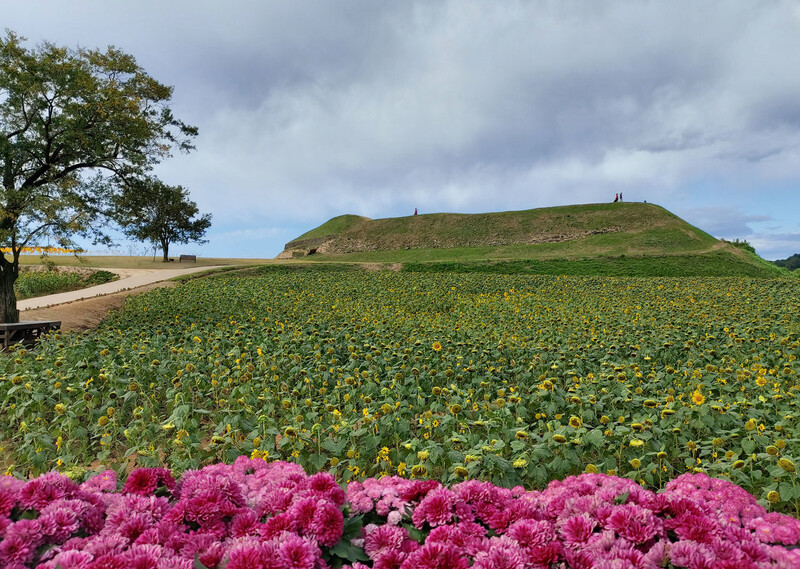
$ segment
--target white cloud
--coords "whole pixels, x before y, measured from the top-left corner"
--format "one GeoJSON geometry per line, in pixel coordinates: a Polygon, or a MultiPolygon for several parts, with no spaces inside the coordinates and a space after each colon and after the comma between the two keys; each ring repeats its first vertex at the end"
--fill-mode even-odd
{"type": "Polygon", "coordinates": [[[645,200],[687,210],[726,205],[712,216],[694,218],[704,230],[748,228],[748,216],[772,216],[775,234],[797,231],[785,212],[800,205],[793,189],[800,184],[800,75],[794,72],[800,47],[800,17],[796,3],[764,1],[584,2],[459,0],[376,3],[369,0],[217,3],[209,0],[123,3],[78,0],[68,5],[36,0],[6,0],[3,23],[35,41],[44,38],[70,45],[102,46],[112,42],[132,53],[156,78],[175,86],[174,109],[179,117],[201,128],[194,155],[178,157],[158,170],[168,182],[187,186],[201,209],[215,214],[209,249],[228,247],[227,227],[241,227],[261,249],[279,251],[284,242],[323,220],[346,212],[378,217],[407,214],[416,206],[428,211],[485,211],[611,200],[621,190],[628,200],[645,200]]]}

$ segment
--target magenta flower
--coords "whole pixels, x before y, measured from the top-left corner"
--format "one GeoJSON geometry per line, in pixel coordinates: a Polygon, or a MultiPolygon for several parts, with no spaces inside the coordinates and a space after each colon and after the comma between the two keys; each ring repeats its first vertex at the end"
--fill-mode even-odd
{"type": "Polygon", "coordinates": [[[438,543],[427,544],[410,554],[401,565],[401,569],[467,569],[469,562],[459,551],[456,547],[450,545],[437,542],[438,543]]]}
{"type": "Polygon", "coordinates": [[[778,543],[788,545],[794,545],[800,541],[800,521],[785,515],[773,512],[764,515],[756,519],[750,521],[747,525],[748,529],[754,530],[756,537],[764,543],[778,543]]]}
{"type": "Polygon", "coordinates": [[[308,477],[306,485],[309,490],[319,495],[335,505],[338,508],[344,505],[345,501],[345,493],[336,482],[333,476],[327,473],[321,472],[308,477]]]}
{"type": "Polygon", "coordinates": [[[116,490],[117,486],[117,479],[115,471],[111,470],[107,470],[89,478],[87,481],[80,485],[80,489],[86,492],[112,492],[116,490]]]}
{"type": "Polygon", "coordinates": [[[612,513],[608,516],[605,526],[613,530],[620,536],[635,544],[641,544],[653,538],[661,529],[661,524],[653,512],[644,508],[630,504],[624,504],[616,507],[612,513]]]}
{"type": "Polygon", "coordinates": [[[168,492],[172,493],[175,488],[175,482],[171,474],[167,469],[161,468],[137,468],[131,472],[122,490],[122,494],[134,494],[146,496],[153,494],[160,487],[164,487],[168,492]]]}
{"type": "Polygon", "coordinates": [[[449,522],[453,519],[455,499],[454,494],[448,490],[443,488],[439,488],[429,492],[421,501],[412,514],[412,521],[415,527],[420,528],[426,523],[433,527],[445,524],[449,522]]]}
{"type": "MultiPolygon", "coordinates": [[[[207,567],[227,566],[231,569],[326,568],[327,551],[341,540],[345,521],[342,511],[369,514],[373,522],[349,545],[364,548],[375,569],[509,569],[563,566],[577,569],[657,568],[663,566],[724,569],[764,569],[768,567],[800,567],[800,549],[790,548],[800,542],[800,520],[763,510],[752,497],[735,485],[703,475],[684,475],[669,483],[665,491],[655,495],[632,481],[599,474],[587,474],[553,482],[542,493],[503,489],[486,482],[468,481],[447,489],[437,482],[386,477],[350,483],[346,496],[327,473],[307,476],[298,465],[240,458],[233,465],[217,464],[185,473],[177,484],[165,469],[139,469],[118,493],[114,473],[102,473],[80,486],[54,472],[26,482],[0,476],[0,567],[19,569],[55,569],[55,565],[85,569],[191,569],[195,555],[207,567]],[[421,546],[402,525],[410,519],[424,533],[421,546]],[[17,519],[27,508],[37,519],[17,519]],[[170,497],[156,496],[166,489],[170,497]]],[[[349,569],[365,569],[365,565],[356,563],[349,569]]]]}
{"type": "Polygon", "coordinates": [[[120,553],[128,544],[128,540],[120,535],[111,533],[109,534],[96,536],[85,544],[84,550],[89,553],[95,558],[99,558],[106,555],[120,553]]]}
{"type": "Polygon", "coordinates": [[[414,480],[406,484],[402,485],[399,489],[398,493],[400,497],[407,502],[413,502],[421,500],[431,491],[443,487],[439,482],[432,480],[414,480]]]}
{"type": "Polygon", "coordinates": [[[232,537],[236,538],[259,535],[262,525],[258,516],[253,510],[244,510],[233,517],[230,526],[230,533],[232,537]]]}
{"type": "Polygon", "coordinates": [[[7,566],[16,563],[25,564],[33,560],[36,549],[38,545],[34,539],[20,534],[15,534],[9,535],[7,533],[0,545],[0,566],[7,566]]]}
{"type": "Polygon", "coordinates": [[[545,544],[526,548],[527,556],[527,563],[532,567],[536,567],[547,568],[559,560],[562,551],[562,547],[560,543],[556,541],[545,544]]]}
{"type": "MultiPolygon", "coordinates": [[[[263,558],[267,555],[265,549],[259,541],[255,540],[243,540],[233,545],[228,552],[228,560],[226,565],[226,569],[264,569],[264,564],[263,558]]],[[[271,552],[273,556],[275,552],[271,552]]]]}
{"type": "Polygon", "coordinates": [[[323,499],[317,502],[317,506],[310,529],[310,534],[314,537],[321,546],[330,547],[334,546],[341,538],[343,534],[344,522],[343,512],[333,503],[323,499]]]}
{"type": "Polygon", "coordinates": [[[59,553],[47,564],[49,569],[50,568],[60,567],[60,569],[89,569],[94,558],[90,553],[84,551],[72,550],[59,553]]]}
{"type": "Polygon", "coordinates": [[[475,561],[471,568],[475,569],[527,569],[527,553],[519,547],[510,543],[498,542],[490,547],[487,551],[478,553],[475,557],[475,561]]]}
{"type": "Polygon", "coordinates": [[[61,500],[52,503],[43,509],[39,518],[39,521],[42,527],[42,533],[50,537],[52,543],[60,544],[67,540],[73,534],[78,532],[81,527],[81,518],[90,505],[82,501],[78,500],[61,500]]]}
{"type": "Polygon", "coordinates": [[[364,540],[364,549],[367,555],[374,561],[383,555],[388,551],[400,551],[405,540],[409,539],[409,535],[406,529],[390,525],[376,526],[370,531],[367,532],[364,540]]]}
{"type": "Polygon", "coordinates": [[[693,541],[680,541],[669,546],[668,553],[670,562],[676,567],[692,569],[710,569],[714,561],[714,556],[709,547],[702,543],[698,543],[693,541]]]}
{"type": "Polygon", "coordinates": [[[555,540],[556,536],[552,523],[546,521],[528,520],[521,520],[511,525],[505,535],[522,546],[527,548],[545,545],[555,540]]]}
{"type": "Polygon", "coordinates": [[[582,547],[588,542],[589,538],[597,526],[596,520],[592,519],[588,514],[584,513],[558,521],[558,532],[567,547],[582,547]]]}
{"type": "Polygon", "coordinates": [[[719,524],[712,518],[708,516],[691,514],[690,515],[682,516],[674,520],[674,531],[678,537],[684,540],[690,540],[702,543],[709,543],[720,534],[719,524]]]}
{"type": "Polygon", "coordinates": [[[278,555],[283,567],[287,569],[313,569],[319,556],[315,547],[307,540],[295,535],[286,538],[284,542],[280,544],[278,551],[278,555]]]}
{"type": "Polygon", "coordinates": [[[130,473],[122,490],[122,494],[133,494],[147,496],[153,494],[158,487],[159,479],[155,469],[147,468],[136,468],[130,473]]]}
{"type": "Polygon", "coordinates": [[[16,501],[15,494],[17,493],[12,490],[0,487],[0,517],[5,517],[9,516],[16,505],[16,501]]]}
{"type": "Polygon", "coordinates": [[[19,501],[25,509],[41,510],[51,502],[67,497],[71,497],[78,490],[78,486],[67,477],[55,472],[49,472],[27,483],[19,490],[18,497],[19,501]]]}
{"type": "MultiPolygon", "coordinates": [[[[589,550],[585,549],[564,549],[563,554],[569,568],[572,569],[595,569],[595,554],[589,550]]],[[[656,565],[656,567],[661,567],[661,565],[656,565]]]]}
{"type": "Polygon", "coordinates": [[[265,522],[263,528],[262,533],[266,538],[270,539],[278,536],[285,532],[290,532],[298,530],[299,525],[294,517],[288,513],[283,513],[272,517],[265,522]]]}
{"type": "Polygon", "coordinates": [[[485,527],[475,522],[466,521],[453,525],[443,525],[433,529],[428,536],[426,543],[430,543],[439,542],[453,545],[467,555],[474,556],[479,552],[487,550],[489,546],[485,527]]]}

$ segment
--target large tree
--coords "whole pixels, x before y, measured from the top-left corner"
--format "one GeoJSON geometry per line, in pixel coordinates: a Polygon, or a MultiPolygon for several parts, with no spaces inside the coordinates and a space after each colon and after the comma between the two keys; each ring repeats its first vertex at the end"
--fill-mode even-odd
{"type": "Polygon", "coordinates": [[[103,230],[102,216],[107,215],[113,197],[127,181],[142,177],[175,148],[186,151],[193,148],[191,141],[197,131],[174,117],[168,105],[173,89],[151,78],[130,55],[110,46],[107,50],[70,49],[47,43],[27,49],[24,39],[9,31],[0,41],[0,243],[9,252],[0,255],[0,322],[17,322],[19,317],[13,287],[18,275],[19,256],[24,248],[55,241],[62,247],[76,248],[73,237],[93,238],[95,243],[109,239],[103,230]]]}
{"type": "Polygon", "coordinates": [[[148,241],[162,248],[164,262],[169,261],[169,244],[175,243],[206,242],[202,239],[210,225],[211,214],[204,214],[196,217],[199,213],[197,204],[189,199],[188,191],[180,186],[170,186],[152,177],[130,183],[115,198],[115,216],[126,235],[141,241],[148,241]]]}

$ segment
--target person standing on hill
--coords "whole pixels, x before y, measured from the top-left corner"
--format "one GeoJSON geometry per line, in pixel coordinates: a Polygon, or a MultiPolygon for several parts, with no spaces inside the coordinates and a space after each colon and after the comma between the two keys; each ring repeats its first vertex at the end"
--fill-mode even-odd
{"type": "Polygon", "coordinates": [[[619,201],[622,202],[623,200],[623,196],[621,192],[619,194],[619,201]]]}
{"type": "Polygon", "coordinates": [[[614,204],[615,202],[616,204],[619,200],[619,194],[615,194],[614,204]]]}

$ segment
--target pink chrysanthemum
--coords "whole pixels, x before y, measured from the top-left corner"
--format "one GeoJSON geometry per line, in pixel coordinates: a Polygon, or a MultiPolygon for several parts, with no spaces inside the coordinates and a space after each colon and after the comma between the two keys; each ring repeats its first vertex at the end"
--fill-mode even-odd
{"type": "Polygon", "coordinates": [[[588,515],[584,514],[573,516],[558,522],[558,532],[567,547],[580,547],[584,546],[597,526],[597,522],[588,515]]]}
{"type": "Polygon", "coordinates": [[[669,546],[668,553],[670,563],[676,567],[684,567],[690,569],[710,569],[714,561],[714,556],[712,551],[704,544],[691,541],[680,541],[669,546]]]}
{"type": "Polygon", "coordinates": [[[233,545],[228,552],[228,557],[226,569],[260,569],[265,565],[262,561],[264,554],[264,550],[259,542],[255,540],[244,540],[233,545]]]}
{"type": "Polygon", "coordinates": [[[268,519],[263,526],[262,533],[266,538],[270,539],[288,531],[296,531],[299,526],[294,517],[287,512],[285,512],[268,519]]]}
{"type": "Polygon", "coordinates": [[[321,546],[330,547],[334,546],[341,538],[343,534],[344,524],[344,519],[342,511],[334,504],[326,500],[320,500],[317,505],[310,530],[311,535],[315,537],[317,541],[321,546]]]}
{"type": "Polygon", "coordinates": [[[80,489],[86,492],[114,492],[117,488],[117,479],[115,471],[111,470],[106,470],[91,477],[87,481],[80,485],[80,489]]]}
{"type": "Polygon", "coordinates": [[[235,515],[231,521],[230,528],[230,533],[232,537],[237,538],[258,535],[261,528],[261,523],[259,518],[253,510],[246,510],[235,515]]]}
{"type": "Polygon", "coordinates": [[[434,480],[413,480],[406,484],[400,486],[398,493],[400,498],[408,502],[412,502],[421,500],[430,492],[436,489],[442,488],[442,485],[438,482],[434,480]]]}
{"type": "Polygon", "coordinates": [[[385,552],[373,562],[373,569],[399,569],[408,556],[408,553],[403,551],[390,550],[385,552]]]}
{"type": "Polygon", "coordinates": [[[317,508],[318,502],[317,498],[313,497],[305,497],[294,502],[286,512],[294,518],[296,526],[303,531],[310,531],[312,526],[315,513],[317,508]]]}
{"type": "Polygon", "coordinates": [[[94,559],[92,555],[84,551],[68,550],[57,554],[49,563],[51,567],[58,567],[61,569],[88,569],[91,563],[94,559]]]}
{"type": "Polygon", "coordinates": [[[408,537],[408,532],[406,529],[390,525],[384,525],[376,527],[367,533],[364,542],[364,549],[366,553],[373,561],[377,559],[388,551],[393,550],[400,550],[404,542],[408,537]]]}
{"type": "Polygon", "coordinates": [[[555,539],[555,531],[552,523],[546,521],[526,520],[522,520],[512,524],[507,531],[506,535],[524,547],[529,547],[545,545],[555,539]]]}
{"type": "Polygon", "coordinates": [[[591,551],[584,549],[564,549],[563,554],[569,568],[572,569],[595,569],[596,555],[591,551]]]}
{"type": "Polygon", "coordinates": [[[750,521],[747,525],[748,528],[753,530],[757,538],[764,543],[794,545],[800,543],[800,521],[789,516],[773,512],[766,514],[761,517],[750,521]]]}
{"type": "Polygon", "coordinates": [[[469,556],[473,556],[482,551],[486,551],[489,546],[486,536],[486,528],[478,523],[466,521],[453,525],[445,525],[434,528],[428,536],[426,543],[440,542],[452,545],[456,547],[463,553],[469,556]]]}
{"type": "Polygon", "coordinates": [[[291,536],[279,546],[278,554],[281,562],[286,569],[313,569],[316,563],[318,557],[312,544],[308,541],[297,536],[291,536]]]}
{"type": "Polygon", "coordinates": [[[661,525],[659,521],[651,511],[635,505],[625,504],[626,505],[617,506],[607,519],[606,523],[606,527],[613,530],[622,537],[633,543],[638,544],[643,543],[653,538],[660,529],[661,525]]]}
{"type": "Polygon", "coordinates": [[[85,504],[78,500],[66,500],[55,502],[45,508],[42,512],[39,521],[42,526],[43,533],[51,539],[51,543],[60,544],[67,540],[70,536],[78,531],[81,526],[80,519],[86,508],[85,504]]]}
{"type": "Polygon", "coordinates": [[[28,563],[33,559],[37,546],[34,541],[21,535],[16,534],[8,535],[8,533],[0,544],[0,566],[7,566],[15,563],[24,564],[28,563]]]}
{"type": "Polygon", "coordinates": [[[433,527],[445,524],[451,521],[453,517],[455,500],[452,492],[447,489],[441,488],[429,492],[419,504],[412,515],[412,521],[415,527],[420,528],[426,523],[433,527]]]}
{"type": "Polygon", "coordinates": [[[73,487],[78,488],[72,481],[65,477],[58,475],[53,476],[52,472],[26,483],[19,492],[18,498],[25,509],[41,510],[50,503],[63,498],[67,497],[67,491],[73,487]]]}
{"type": "Polygon", "coordinates": [[[88,564],[87,569],[128,569],[126,562],[120,555],[110,553],[95,557],[93,561],[88,564]]]}
{"type": "Polygon", "coordinates": [[[343,506],[345,502],[345,493],[336,482],[333,476],[328,473],[321,472],[309,477],[307,481],[307,488],[315,493],[319,494],[325,499],[334,504],[337,508],[343,506]]]}
{"type": "Polygon", "coordinates": [[[461,555],[457,548],[449,545],[436,542],[438,543],[427,544],[410,554],[402,564],[400,569],[467,569],[469,563],[467,559],[461,555]]]}
{"type": "Polygon", "coordinates": [[[683,540],[689,540],[701,543],[710,543],[720,532],[718,523],[712,518],[708,516],[698,515],[682,516],[676,520],[677,524],[674,528],[674,531],[679,538],[683,540]]]}
{"type": "Polygon", "coordinates": [[[284,512],[289,508],[294,498],[294,496],[290,490],[286,488],[277,487],[262,493],[257,501],[258,506],[257,511],[262,515],[273,515],[284,512]]]}
{"type": "Polygon", "coordinates": [[[133,494],[147,496],[153,494],[158,487],[159,478],[155,469],[147,468],[136,468],[130,473],[122,490],[122,494],[133,494]]]}
{"type": "Polygon", "coordinates": [[[527,569],[527,557],[526,552],[519,547],[509,543],[499,543],[490,547],[489,551],[478,553],[475,557],[475,562],[472,566],[472,569],[527,569]]]}
{"type": "Polygon", "coordinates": [[[16,505],[16,500],[14,492],[8,489],[0,488],[0,517],[9,516],[16,505]]]}
{"type": "Polygon", "coordinates": [[[527,548],[526,550],[528,557],[527,562],[534,567],[549,567],[557,561],[560,557],[562,549],[561,545],[558,541],[527,548]]]}

